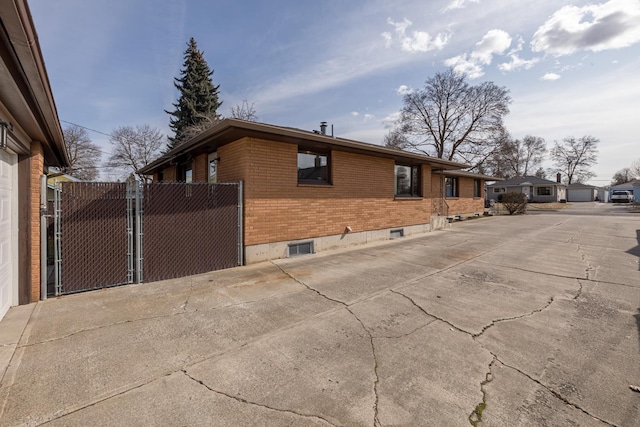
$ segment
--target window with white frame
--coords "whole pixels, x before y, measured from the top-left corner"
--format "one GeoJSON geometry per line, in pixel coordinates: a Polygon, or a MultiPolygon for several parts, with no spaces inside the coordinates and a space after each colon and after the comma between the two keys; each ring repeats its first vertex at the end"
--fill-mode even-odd
{"type": "Polygon", "coordinates": [[[549,186],[545,186],[541,187],[536,187],[536,195],[539,196],[549,196],[553,195],[553,187],[549,186]]]}

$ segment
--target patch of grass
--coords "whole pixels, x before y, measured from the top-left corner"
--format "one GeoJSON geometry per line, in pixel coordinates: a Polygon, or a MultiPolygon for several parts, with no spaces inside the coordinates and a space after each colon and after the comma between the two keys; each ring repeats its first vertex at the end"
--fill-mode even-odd
{"type": "Polygon", "coordinates": [[[473,413],[470,415],[469,420],[471,424],[473,427],[477,427],[478,425],[482,420],[482,414],[484,410],[485,408],[486,410],[486,403],[483,401],[477,405],[473,413]]]}
{"type": "Polygon", "coordinates": [[[528,209],[541,210],[559,210],[564,209],[572,204],[568,203],[528,203],[527,207],[528,209]]]}

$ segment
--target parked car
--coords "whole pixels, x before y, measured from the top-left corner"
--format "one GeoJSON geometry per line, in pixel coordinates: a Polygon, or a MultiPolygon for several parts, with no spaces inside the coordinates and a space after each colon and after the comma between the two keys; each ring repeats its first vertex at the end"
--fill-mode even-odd
{"type": "Polygon", "coordinates": [[[632,193],[630,191],[626,190],[614,190],[612,193],[611,198],[611,202],[614,203],[630,203],[634,201],[634,197],[632,193]]]}

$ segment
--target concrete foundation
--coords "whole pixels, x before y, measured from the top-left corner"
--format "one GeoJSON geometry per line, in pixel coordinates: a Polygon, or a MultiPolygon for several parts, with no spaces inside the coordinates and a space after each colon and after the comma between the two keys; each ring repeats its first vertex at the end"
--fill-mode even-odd
{"type": "Polygon", "coordinates": [[[336,235],[325,236],[293,241],[283,241],[249,246],[245,247],[245,264],[251,264],[276,259],[288,258],[288,245],[299,243],[313,241],[313,245],[314,253],[366,244],[373,242],[393,239],[392,232],[396,232],[400,229],[403,236],[407,236],[425,233],[450,227],[450,221],[445,216],[433,216],[429,223],[409,226],[405,226],[358,232],[352,232],[336,235]]]}

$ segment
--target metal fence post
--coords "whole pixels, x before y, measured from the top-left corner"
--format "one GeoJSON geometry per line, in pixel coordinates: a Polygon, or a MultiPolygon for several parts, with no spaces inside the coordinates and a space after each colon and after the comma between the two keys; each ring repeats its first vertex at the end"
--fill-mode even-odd
{"type": "Polygon", "coordinates": [[[61,253],[61,204],[62,190],[61,185],[56,180],[54,183],[54,265],[55,295],[58,296],[62,294],[61,271],[62,264],[61,253]]]}
{"type": "Polygon", "coordinates": [[[48,242],[47,235],[47,177],[44,173],[41,177],[41,190],[40,213],[41,250],[41,285],[40,300],[47,300],[47,275],[48,277],[47,258],[48,242]]]}
{"type": "Polygon", "coordinates": [[[243,182],[241,179],[238,184],[238,265],[243,265],[244,263],[243,233],[243,182]]]}
{"type": "Polygon", "coordinates": [[[143,218],[143,210],[142,199],[144,191],[144,182],[136,180],[135,185],[136,185],[135,198],[135,235],[136,249],[135,253],[136,259],[136,278],[137,283],[143,283],[143,218]]]}

